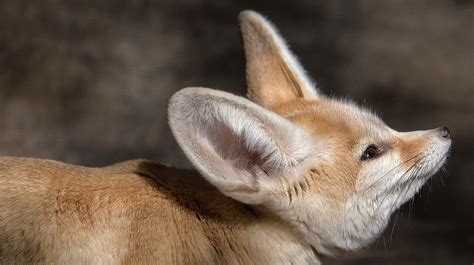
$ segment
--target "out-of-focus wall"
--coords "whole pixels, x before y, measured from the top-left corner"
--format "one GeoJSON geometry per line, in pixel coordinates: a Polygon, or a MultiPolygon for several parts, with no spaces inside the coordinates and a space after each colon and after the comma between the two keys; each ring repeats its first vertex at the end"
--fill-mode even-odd
{"type": "MultiPolygon", "coordinates": [[[[474,2],[466,0],[449,1],[445,0],[419,1],[397,0],[379,1],[371,0],[349,1],[221,1],[217,0],[155,1],[71,1],[47,0],[43,1],[3,0],[0,4],[0,154],[48,158],[94,166],[99,166],[131,158],[144,157],[186,167],[190,165],[171,136],[166,119],[167,100],[176,91],[187,86],[204,86],[245,95],[244,60],[237,24],[238,11],[250,8],[262,12],[276,24],[306,68],[326,94],[351,98],[377,112],[395,129],[410,130],[447,126],[452,130],[454,145],[445,176],[434,178],[431,186],[424,189],[412,212],[416,220],[446,222],[474,230],[472,226],[474,219],[474,139],[474,2]]],[[[466,256],[462,249],[474,247],[474,234],[464,235],[455,250],[466,256]]]]}

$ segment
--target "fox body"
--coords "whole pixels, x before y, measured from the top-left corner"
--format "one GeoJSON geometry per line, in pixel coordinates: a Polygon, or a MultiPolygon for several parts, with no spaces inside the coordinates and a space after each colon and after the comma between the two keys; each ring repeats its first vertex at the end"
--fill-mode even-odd
{"type": "Polygon", "coordinates": [[[254,11],[243,11],[239,17],[247,62],[246,73],[250,100],[227,93],[205,88],[185,88],[171,98],[169,106],[169,122],[175,138],[197,171],[180,170],[144,160],[129,161],[103,168],[85,168],[48,160],[2,157],[0,163],[0,263],[97,264],[319,264],[319,255],[329,255],[366,246],[381,234],[394,211],[415,194],[426,181],[444,164],[451,145],[449,130],[442,128],[424,131],[398,132],[389,127],[374,114],[350,102],[329,98],[320,94],[270,22],[254,11]]]}

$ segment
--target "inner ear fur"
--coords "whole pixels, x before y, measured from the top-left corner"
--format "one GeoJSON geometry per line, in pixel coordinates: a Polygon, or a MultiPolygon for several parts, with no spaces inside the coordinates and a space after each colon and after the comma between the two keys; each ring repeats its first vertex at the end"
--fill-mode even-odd
{"type": "Polygon", "coordinates": [[[315,86],[310,80],[296,58],[288,48],[285,42],[280,36],[274,26],[260,14],[253,11],[244,11],[239,14],[240,27],[244,45],[246,60],[246,74],[248,89],[248,96],[255,102],[266,107],[273,107],[296,98],[317,99],[318,97],[317,91],[315,86]]]}
{"type": "Polygon", "coordinates": [[[180,146],[193,164],[211,184],[215,186],[225,194],[245,203],[252,204],[261,203],[275,179],[282,176],[284,172],[290,172],[297,169],[302,161],[306,160],[313,152],[312,138],[303,130],[284,118],[244,98],[235,96],[225,92],[202,88],[187,88],[178,92],[171,98],[169,106],[169,121],[172,131],[180,146]]]}

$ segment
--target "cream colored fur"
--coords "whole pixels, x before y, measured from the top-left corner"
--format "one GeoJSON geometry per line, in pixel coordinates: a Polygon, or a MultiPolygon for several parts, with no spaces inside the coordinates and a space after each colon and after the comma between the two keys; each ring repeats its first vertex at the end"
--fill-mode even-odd
{"type": "Polygon", "coordinates": [[[129,161],[103,168],[86,168],[47,160],[4,157],[0,160],[0,264],[319,264],[319,254],[333,255],[343,250],[352,250],[368,245],[383,231],[393,211],[415,194],[418,190],[445,162],[452,141],[442,129],[402,133],[391,129],[373,114],[349,102],[340,101],[320,95],[273,26],[259,14],[252,11],[244,11],[239,15],[247,62],[247,80],[250,100],[223,92],[204,88],[185,88],[171,98],[169,108],[169,124],[179,144],[198,171],[180,170],[144,160],[129,161]],[[369,146],[376,146],[380,154],[370,159],[362,159],[369,146]]]}

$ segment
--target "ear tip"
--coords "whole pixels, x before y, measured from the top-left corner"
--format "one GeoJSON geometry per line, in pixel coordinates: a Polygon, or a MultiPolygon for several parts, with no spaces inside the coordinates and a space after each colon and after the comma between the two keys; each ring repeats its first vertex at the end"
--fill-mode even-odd
{"type": "Polygon", "coordinates": [[[240,12],[238,18],[239,18],[239,22],[241,26],[246,24],[247,23],[256,22],[260,22],[265,21],[265,18],[259,13],[253,10],[245,10],[240,12]]]}
{"type": "Polygon", "coordinates": [[[183,136],[185,139],[186,131],[186,124],[187,126],[186,118],[189,113],[193,108],[193,104],[192,103],[197,94],[202,93],[205,88],[199,87],[188,87],[181,89],[174,93],[169,100],[167,109],[168,123],[175,138],[182,147],[183,136]]]}
{"type": "Polygon", "coordinates": [[[169,100],[168,105],[168,116],[173,115],[190,106],[199,101],[198,98],[204,97],[209,98],[209,96],[219,96],[224,97],[227,93],[221,91],[217,91],[209,88],[203,87],[186,87],[174,93],[169,100]]]}
{"type": "Polygon", "coordinates": [[[174,93],[169,100],[168,109],[168,114],[169,116],[174,115],[178,112],[179,112],[179,110],[185,103],[190,98],[192,98],[193,94],[195,94],[202,88],[194,87],[188,87],[180,90],[174,93]]]}
{"type": "Polygon", "coordinates": [[[169,100],[169,107],[175,106],[175,105],[183,100],[192,90],[191,91],[187,88],[183,88],[174,93],[169,100]]]}
{"type": "Polygon", "coordinates": [[[186,87],[184,88],[179,90],[172,95],[170,99],[170,102],[173,102],[178,101],[184,98],[203,91],[204,90],[206,90],[206,88],[200,87],[186,87]]]}
{"type": "Polygon", "coordinates": [[[261,16],[258,12],[248,9],[250,10],[244,10],[239,13],[239,19],[242,20],[251,19],[253,17],[257,17],[261,16]]]}

